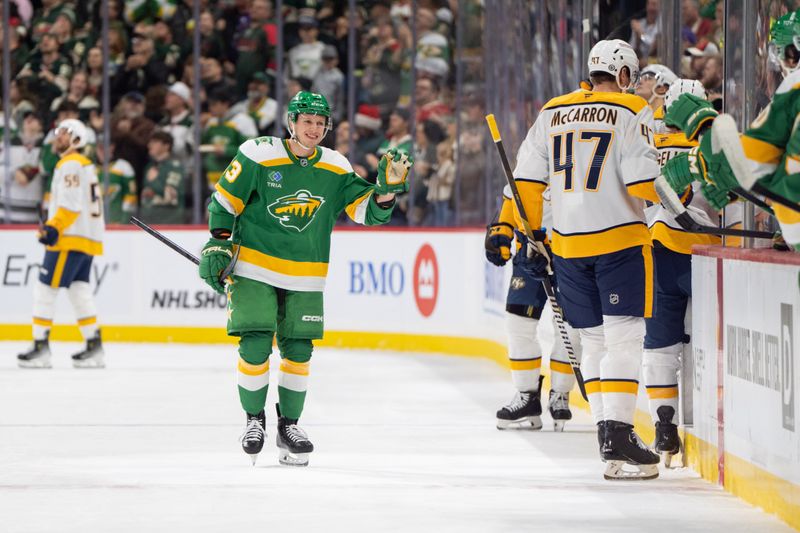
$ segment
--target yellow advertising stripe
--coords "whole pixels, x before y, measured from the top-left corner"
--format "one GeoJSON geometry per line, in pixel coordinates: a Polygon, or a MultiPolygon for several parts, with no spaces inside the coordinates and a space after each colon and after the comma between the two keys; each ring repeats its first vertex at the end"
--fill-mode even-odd
{"type": "Polygon", "coordinates": [[[781,148],[764,141],[743,135],[740,138],[745,155],[749,159],[761,163],[774,164],[778,164],[785,150],[781,148]]]}
{"type": "Polygon", "coordinates": [[[595,379],[593,380],[589,380],[584,382],[585,388],[587,394],[601,393],[601,387],[599,379],[595,379]]]}
{"type": "Polygon", "coordinates": [[[51,326],[53,322],[52,319],[45,319],[37,317],[33,317],[33,323],[34,325],[43,326],[48,327],[46,326],[51,326]]]}
{"type": "Polygon", "coordinates": [[[638,382],[634,381],[620,380],[601,380],[600,384],[601,392],[605,394],[608,393],[619,393],[638,394],[638,382]]]}
{"type": "Polygon", "coordinates": [[[541,357],[530,360],[509,360],[509,365],[512,371],[516,371],[533,370],[541,368],[541,357]]]}
{"type": "Polygon", "coordinates": [[[244,360],[239,357],[238,364],[238,372],[251,376],[257,376],[265,374],[269,371],[269,361],[266,361],[265,363],[258,365],[251,364],[244,360]]]}
{"type": "Polygon", "coordinates": [[[283,259],[268,255],[253,249],[241,246],[239,254],[239,261],[255,265],[270,271],[290,276],[303,276],[326,277],[328,270],[328,264],[321,262],[300,262],[283,259]]]}
{"type": "Polygon", "coordinates": [[[234,209],[236,215],[240,214],[244,208],[244,202],[240,199],[224,189],[218,182],[215,186],[216,191],[220,193],[231,205],[234,209]]]}
{"type": "Polygon", "coordinates": [[[572,368],[570,364],[557,361],[551,359],[549,366],[552,371],[561,373],[566,374],[572,374],[572,368]]]}
{"type": "Polygon", "coordinates": [[[93,317],[88,317],[82,318],[77,320],[78,325],[81,326],[86,326],[96,324],[97,320],[96,316],[91,316],[93,317]]]}
{"type": "Polygon", "coordinates": [[[648,397],[651,399],[663,399],[678,398],[678,389],[677,385],[672,387],[646,387],[648,397]]]}
{"type": "Polygon", "coordinates": [[[63,272],[68,255],[68,252],[63,251],[58,253],[59,254],[51,281],[50,286],[53,288],[58,288],[60,283],[63,272]]]}
{"type": "Polygon", "coordinates": [[[283,372],[296,375],[305,376],[309,376],[309,363],[299,363],[291,361],[287,359],[283,359],[281,362],[280,369],[283,372]]]}

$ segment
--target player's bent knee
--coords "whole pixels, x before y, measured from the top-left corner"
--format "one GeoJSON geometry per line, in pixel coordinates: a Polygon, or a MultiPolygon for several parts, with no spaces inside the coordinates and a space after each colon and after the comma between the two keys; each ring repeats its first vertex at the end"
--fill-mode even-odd
{"type": "Polygon", "coordinates": [[[273,332],[246,332],[241,335],[239,343],[239,353],[241,358],[247,362],[253,364],[263,364],[269,357],[272,351],[273,336],[273,332]]]}
{"type": "Polygon", "coordinates": [[[278,343],[282,358],[298,363],[303,363],[308,362],[311,358],[313,350],[313,344],[311,339],[289,339],[279,338],[278,343]]]}

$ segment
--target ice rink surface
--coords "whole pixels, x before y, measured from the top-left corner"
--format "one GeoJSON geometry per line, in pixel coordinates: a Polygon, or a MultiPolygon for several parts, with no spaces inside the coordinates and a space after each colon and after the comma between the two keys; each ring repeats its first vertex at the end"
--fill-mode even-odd
{"type": "Polygon", "coordinates": [[[0,363],[0,532],[361,532],[510,532],[533,531],[574,532],[790,532],[789,526],[704,481],[690,470],[669,471],[653,482],[604,482],[594,429],[587,414],[579,410],[565,433],[553,433],[548,418],[543,432],[497,431],[493,413],[513,395],[509,377],[496,363],[482,359],[363,351],[317,350],[313,359],[307,407],[301,422],[316,447],[308,469],[278,466],[275,446],[275,375],[268,401],[268,444],[254,469],[237,442],[244,425],[235,385],[235,346],[106,344],[107,370],[75,370],[67,362],[78,344],[53,343],[54,370],[18,370],[14,355],[27,344],[3,342],[0,363]]]}

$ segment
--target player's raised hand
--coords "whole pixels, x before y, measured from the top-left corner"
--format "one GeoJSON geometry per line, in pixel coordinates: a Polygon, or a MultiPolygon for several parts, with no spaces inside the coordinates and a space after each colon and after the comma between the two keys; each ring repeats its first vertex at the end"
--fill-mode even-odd
{"type": "Polygon", "coordinates": [[[413,166],[413,157],[403,150],[395,148],[388,150],[378,163],[377,181],[375,186],[375,190],[378,195],[395,194],[403,193],[408,191],[409,185],[407,177],[411,167],[413,166]]]}

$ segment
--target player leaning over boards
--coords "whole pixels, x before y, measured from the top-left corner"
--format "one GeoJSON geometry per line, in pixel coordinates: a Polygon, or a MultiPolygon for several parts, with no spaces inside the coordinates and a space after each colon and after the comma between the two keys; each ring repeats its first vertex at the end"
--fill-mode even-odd
{"type": "Polygon", "coordinates": [[[96,308],[89,280],[93,257],[102,254],[102,238],[104,227],[102,197],[94,165],[78,151],[86,145],[88,131],[83,123],[75,119],[67,119],[60,122],[55,130],[54,149],[60,156],[53,175],[48,213],[50,217],[39,230],[38,240],[47,246],[38,281],[34,287],[33,320],[33,348],[17,356],[19,366],[26,368],[51,368],[51,358],[48,339],[53,319],[58,288],[66,288],[81,331],[87,347],[71,357],[76,368],[104,368],[104,356],[96,316],[96,308]]]}
{"type": "Polygon", "coordinates": [[[330,236],[336,220],[343,210],[356,222],[374,226],[389,222],[397,193],[408,191],[407,176],[413,160],[404,152],[391,150],[381,159],[375,186],[355,174],[346,158],[337,152],[318,145],[332,128],[331,110],[323,95],[301,91],[288,104],[289,139],[262,137],[244,142],[219,180],[209,208],[209,226],[212,236],[201,253],[199,275],[218,292],[226,291],[217,277],[231,262],[235,246],[239,249],[238,261],[228,287],[228,335],[239,336],[238,387],[241,403],[248,417],[241,445],[254,463],[265,439],[265,406],[269,381],[269,358],[275,333],[282,358],[278,383],[278,424],[277,443],[281,464],[305,466],[314,447],[297,423],[304,407],[313,339],[323,338],[323,291],[328,267],[330,236]]]}
{"type": "MultiPolygon", "coordinates": [[[[552,311],[548,314],[543,313],[548,301],[543,285],[524,270],[522,258],[527,247],[527,239],[520,231],[514,232],[514,227],[521,224],[515,217],[516,211],[513,206],[511,187],[506,185],[503,192],[503,203],[496,220],[487,227],[485,250],[487,260],[497,266],[504,266],[511,256],[512,240],[515,236],[517,240],[513,261],[513,271],[507,295],[505,320],[508,339],[508,352],[512,381],[517,391],[512,401],[496,412],[497,429],[520,428],[542,429],[541,389],[543,380],[541,375],[542,349],[539,340],[539,328],[543,314],[547,320],[553,321],[552,311]]],[[[562,337],[554,332],[552,348],[549,359],[551,386],[548,402],[548,408],[556,431],[563,431],[565,421],[572,419],[569,404],[569,393],[575,383],[575,378],[562,337]]],[[[571,327],[566,326],[572,343],[580,359],[578,335],[571,327]]]]}
{"type": "Polygon", "coordinates": [[[685,156],[673,158],[664,169],[664,176],[674,190],[681,190],[692,181],[701,181],[701,193],[715,209],[723,209],[731,200],[731,190],[740,187],[784,199],[795,209],[776,203],[772,205],[786,243],[800,252],[800,173],[800,102],[800,10],[783,16],[774,23],[770,32],[770,53],[777,55],[784,78],[775,93],[772,100],[740,137],[731,120],[717,121],[718,114],[709,102],[691,95],[683,95],[671,106],[664,121],[680,129],[691,139],[699,140],[699,147],[685,156]]]}
{"type": "MultiPolygon", "coordinates": [[[[624,92],[635,85],[639,73],[638,58],[630,46],[622,40],[598,41],[589,54],[588,67],[593,90],[573,92],[550,100],[543,108],[519,150],[514,176],[532,227],[541,226],[543,191],[550,185],[553,216],[553,259],[558,278],[560,303],[570,324],[579,329],[583,353],[581,367],[593,417],[597,425],[602,458],[607,462],[606,479],[657,478],[659,457],[647,448],[632,429],[645,332],[644,317],[650,317],[653,300],[653,263],[651,238],[644,218],[644,199],[658,201],[653,182],[660,172],[653,140],[653,114],[644,99],[624,92]]],[[[529,261],[540,262],[534,255],[529,261]]]]}
{"type": "MultiPolygon", "coordinates": [[[[677,428],[678,416],[678,374],[681,367],[681,357],[688,347],[689,337],[685,328],[690,330],[691,266],[691,249],[694,244],[720,244],[720,238],[712,235],[686,232],[662,204],[655,204],[645,210],[653,241],[653,254],[655,262],[655,283],[656,295],[653,316],[646,319],[646,334],[644,344],[643,373],[652,418],[655,423],[655,440],[653,448],[663,456],[665,466],[671,466],[672,458],[682,450],[677,428]]],[[[667,128],[667,133],[654,135],[660,163],[663,167],[675,155],[688,153],[698,142],[688,140],[684,133],[674,128],[667,128]]],[[[706,100],[706,92],[701,83],[695,80],[679,79],[671,84],[664,98],[664,106],[667,111],[681,94],[688,93],[706,100]]],[[[689,192],[683,201],[694,218],[709,226],[717,226],[719,217],[702,197],[689,192]]]]}

